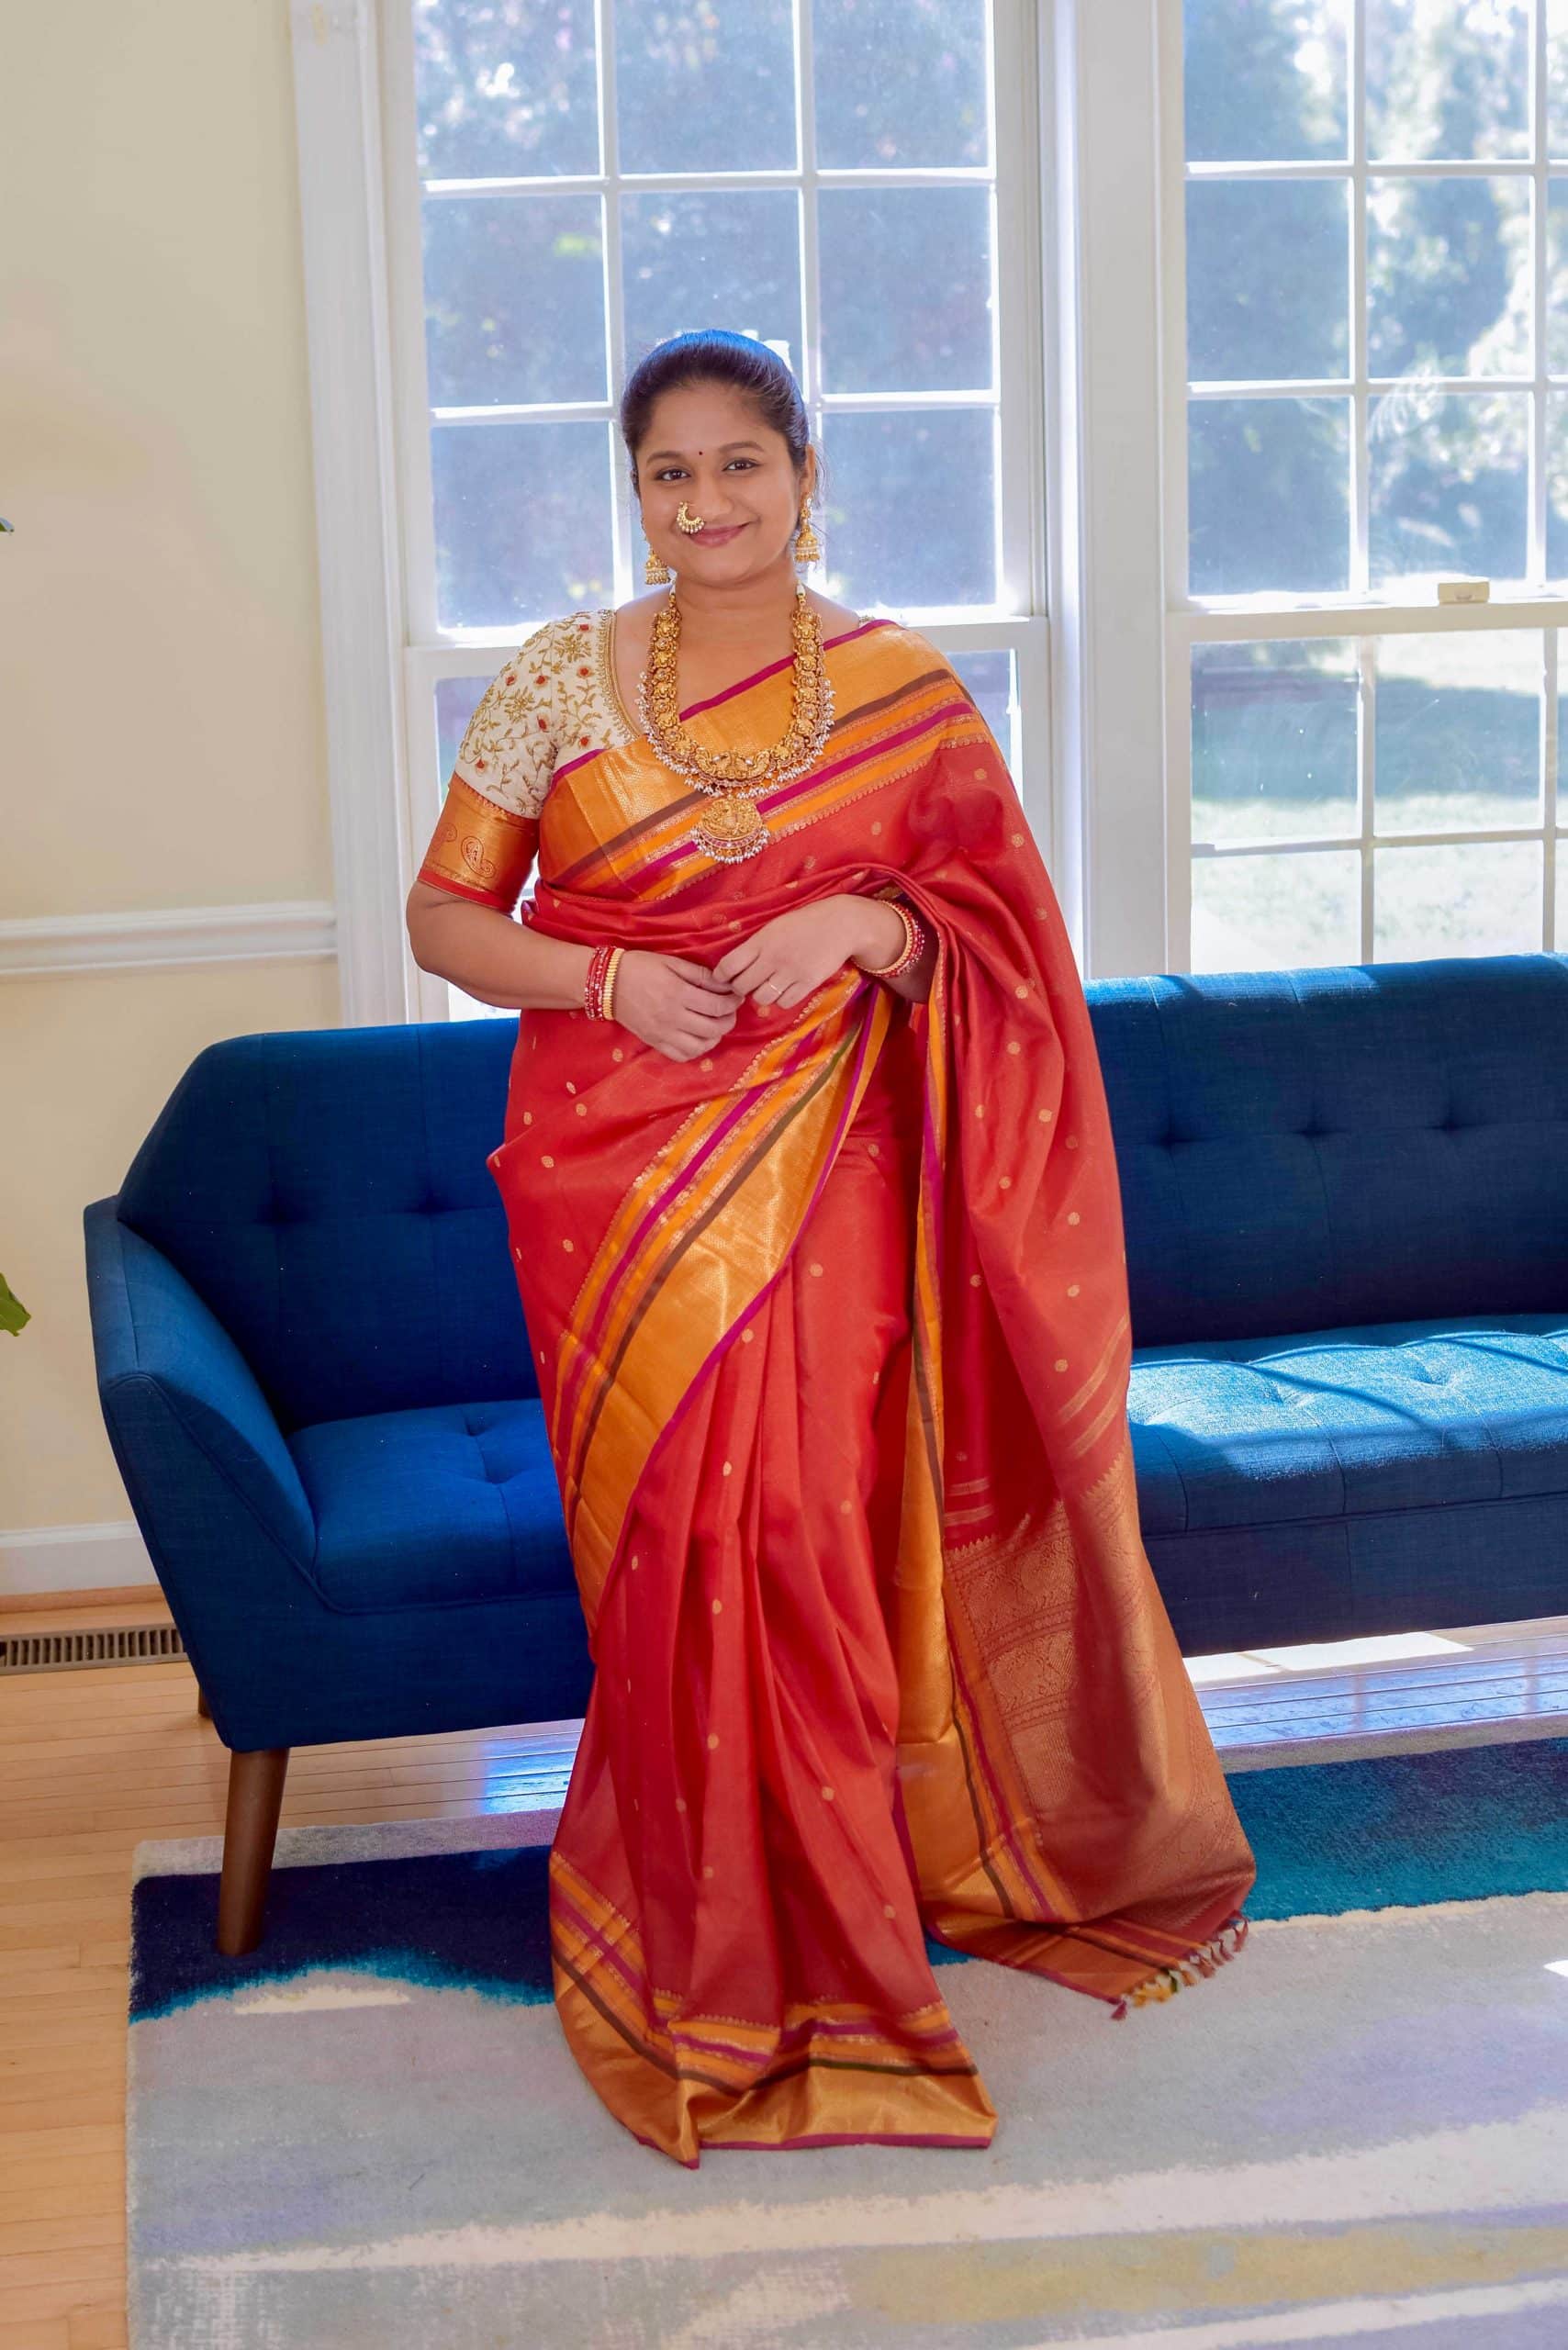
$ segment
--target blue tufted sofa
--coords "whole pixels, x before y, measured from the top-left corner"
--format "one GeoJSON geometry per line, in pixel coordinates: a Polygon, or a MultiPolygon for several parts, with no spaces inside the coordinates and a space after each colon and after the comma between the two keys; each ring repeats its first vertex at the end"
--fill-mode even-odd
{"type": "MultiPolygon", "coordinates": [[[[1092,983],[1088,991],[1117,1143],[1136,1349],[1130,1405],[1146,1546],[1185,1653],[1527,1616],[1568,1606],[1568,957],[1547,955],[1092,983]]],[[[242,1035],[207,1048],[186,1071],[114,1196],[84,1211],[90,1300],[102,1408],[121,1475],[232,1766],[218,1941],[237,1952],[257,1940],[289,1747],[581,1715],[591,1675],[533,1373],[487,1156],[500,1137],[513,1021],[242,1035]]]]}

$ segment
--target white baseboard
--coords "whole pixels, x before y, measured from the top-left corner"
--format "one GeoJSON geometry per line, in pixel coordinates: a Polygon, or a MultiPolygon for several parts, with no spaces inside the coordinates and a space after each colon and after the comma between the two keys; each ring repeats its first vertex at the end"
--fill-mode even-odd
{"type": "Polygon", "coordinates": [[[0,1530],[0,1599],[46,1594],[155,1584],[158,1577],[134,1520],[0,1530]]]}

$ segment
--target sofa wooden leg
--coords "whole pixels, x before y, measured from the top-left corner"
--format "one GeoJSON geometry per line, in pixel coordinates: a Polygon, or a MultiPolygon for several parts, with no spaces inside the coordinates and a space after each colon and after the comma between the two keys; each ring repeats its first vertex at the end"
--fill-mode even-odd
{"type": "Polygon", "coordinates": [[[260,1940],[290,1749],[231,1751],[216,1947],[225,1955],[241,1955],[255,1947],[260,1940]]]}

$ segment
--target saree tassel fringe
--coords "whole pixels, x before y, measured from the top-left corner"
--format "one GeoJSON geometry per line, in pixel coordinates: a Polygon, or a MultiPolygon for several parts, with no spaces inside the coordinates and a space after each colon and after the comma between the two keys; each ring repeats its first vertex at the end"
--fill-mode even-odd
{"type": "Polygon", "coordinates": [[[1224,1921],[1216,1937],[1196,1947],[1182,1961],[1157,1970],[1136,1986],[1113,2007],[1110,2020],[1125,2020],[1129,2007],[1170,1999],[1183,1985],[1214,1975],[1219,1966],[1238,1954],[1247,1939],[1249,1920],[1239,1911],[1224,1921]],[[1226,1948],[1225,1936],[1227,1929],[1235,1930],[1229,1948],[1226,1948]],[[1199,1972],[1194,1975],[1191,1969],[1194,1964],[1199,1972]]]}

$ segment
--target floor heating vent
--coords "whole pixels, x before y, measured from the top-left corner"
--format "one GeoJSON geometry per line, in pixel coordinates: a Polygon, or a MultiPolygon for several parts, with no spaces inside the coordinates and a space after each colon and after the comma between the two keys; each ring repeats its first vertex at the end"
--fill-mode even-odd
{"type": "Polygon", "coordinates": [[[0,1674],[76,1669],[93,1666],[161,1662],[185,1655],[182,1638],[172,1625],[159,1624],[104,1628],[0,1635],[0,1674]]]}

